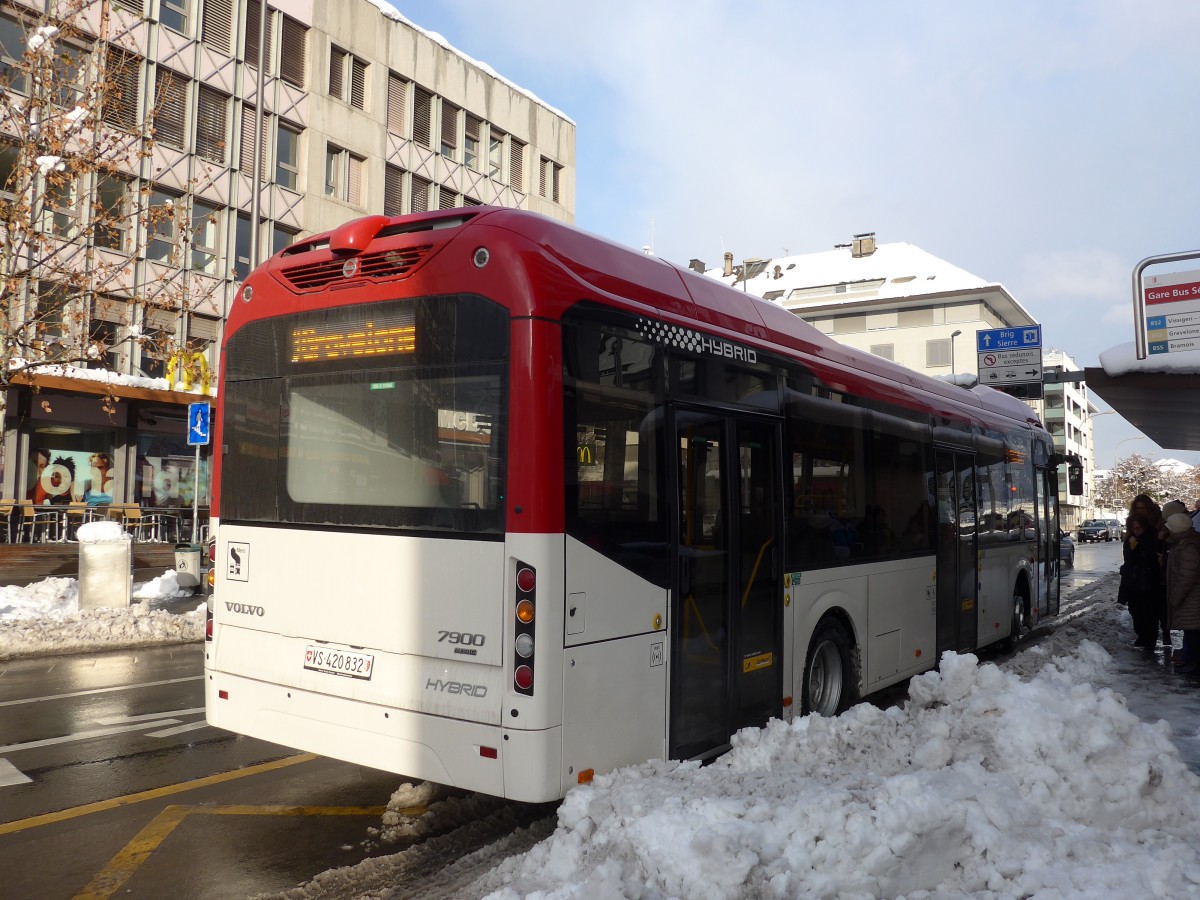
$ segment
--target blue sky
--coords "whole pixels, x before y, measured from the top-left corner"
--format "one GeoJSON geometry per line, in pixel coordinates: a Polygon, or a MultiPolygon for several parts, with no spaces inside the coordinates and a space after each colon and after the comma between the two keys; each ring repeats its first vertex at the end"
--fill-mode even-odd
{"type": "MultiPolygon", "coordinates": [[[[577,225],[633,247],[652,243],[658,255],[680,263],[697,256],[715,267],[728,249],[738,258],[819,251],[870,230],[883,242],[906,241],[1009,290],[1044,324],[1044,342],[1093,367],[1103,349],[1133,340],[1131,272],[1140,259],[1156,254],[1200,249],[1200,121],[1195,94],[1200,81],[1200,4],[1189,0],[1065,0],[995,4],[933,2],[833,4],[791,0],[608,0],[600,5],[524,0],[503,8],[477,0],[393,1],[403,14],[567,114],[577,123],[577,225]]],[[[1200,465],[1200,452],[1163,451],[1115,415],[1096,419],[1096,464],[1107,468],[1118,454],[1169,455],[1200,465]]]]}

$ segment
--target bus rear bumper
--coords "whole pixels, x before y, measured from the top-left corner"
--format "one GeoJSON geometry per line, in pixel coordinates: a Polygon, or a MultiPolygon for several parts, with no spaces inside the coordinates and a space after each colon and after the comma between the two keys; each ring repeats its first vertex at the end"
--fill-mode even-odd
{"type": "Polygon", "coordinates": [[[513,799],[537,802],[562,796],[557,760],[561,758],[560,727],[534,732],[507,732],[496,726],[416,713],[258,681],[208,669],[206,684],[206,718],[210,725],[294,748],[420,780],[425,780],[513,799]],[[510,794],[505,791],[505,756],[548,762],[536,775],[523,765],[510,794]]]}

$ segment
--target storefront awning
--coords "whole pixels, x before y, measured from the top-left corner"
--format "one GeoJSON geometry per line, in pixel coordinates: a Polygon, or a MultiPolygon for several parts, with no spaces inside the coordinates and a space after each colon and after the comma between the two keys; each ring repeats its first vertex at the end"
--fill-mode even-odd
{"type": "Polygon", "coordinates": [[[187,392],[143,387],[120,383],[114,383],[39,373],[28,374],[22,372],[10,379],[14,387],[33,387],[39,390],[49,390],[133,399],[185,406],[191,403],[206,401],[215,404],[215,396],[187,392]]]}

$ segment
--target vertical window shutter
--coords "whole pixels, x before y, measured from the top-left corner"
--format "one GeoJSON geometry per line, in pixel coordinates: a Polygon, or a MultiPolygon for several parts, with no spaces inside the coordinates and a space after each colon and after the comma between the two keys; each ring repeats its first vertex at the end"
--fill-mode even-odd
{"type": "Polygon", "coordinates": [[[216,341],[220,320],[193,315],[189,319],[189,325],[188,330],[190,339],[202,343],[216,341]]]}
{"type": "Polygon", "coordinates": [[[559,186],[561,167],[556,164],[551,163],[551,171],[550,173],[552,181],[551,186],[551,199],[555,202],[560,202],[559,186]]]}
{"type": "Polygon", "coordinates": [[[363,202],[363,185],[365,165],[365,159],[353,155],[349,157],[348,190],[347,201],[353,205],[361,206],[363,202]]]}
{"type": "Polygon", "coordinates": [[[257,120],[257,111],[255,107],[245,104],[242,108],[241,139],[240,144],[239,167],[246,175],[252,174],[255,148],[255,139],[257,120]]]}
{"type": "Polygon", "coordinates": [[[403,214],[402,202],[403,194],[403,170],[389,163],[385,169],[384,203],[383,210],[385,215],[394,216],[403,214]]]}
{"type": "Polygon", "coordinates": [[[196,154],[213,162],[225,163],[227,97],[209,87],[202,85],[199,89],[196,119],[196,154]]]}
{"type": "Polygon", "coordinates": [[[106,70],[107,88],[102,117],[105,122],[128,129],[134,128],[137,123],[137,105],[139,100],[141,63],[138,58],[110,46],[106,52],[106,70]]]}
{"type": "Polygon", "coordinates": [[[432,93],[420,87],[415,87],[414,98],[413,139],[419,144],[427,148],[432,148],[432,93]]]}
{"type": "Polygon", "coordinates": [[[204,44],[226,55],[231,55],[232,19],[232,0],[205,0],[202,8],[201,39],[204,44]]]}
{"type": "Polygon", "coordinates": [[[457,196],[455,192],[443,186],[439,192],[439,209],[443,210],[456,208],[458,205],[457,196]]]}
{"type": "Polygon", "coordinates": [[[407,84],[404,80],[393,74],[389,74],[388,91],[387,128],[389,133],[399,136],[403,135],[406,104],[407,84]]]}
{"type": "Polygon", "coordinates": [[[157,70],[158,87],[154,125],[156,140],[176,148],[183,148],[185,144],[186,98],[188,83],[185,79],[166,69],[161,68],[157,70]]]}
{"type": "Polygon", "coordinates": [[[114,5],[140,16],[143,12],[143,7],[142,0],[114,0],[114,5]]]}
{"type": "Polygon", "coordinates": [[[428,211],[429,207],[429,193],[431,185],[430,181],[414,174],[412,178],[411,212],[419,212],[428,211]]]}
{"type": "Polygon", "coordinates": [[[452,155],[453,150],[457,145],[458,108],[452,104],[443,101],[442,106],[441,141],[445,155],[452,155]]]}
{"type": "Polygon", "coordinates": [[[351,57],[351,79],[350,102],[353,107],[361,110],[365,109],[365,87],[367,64],[359,59],[351,57]]]}
{"type": "Polygon", "coordinates": [[[547,197],[547,170],[549,163],[545,158],[541,158],[539,166],[539,188],[538,192],[541,197],[547,197]]]}
{"type": "Polygon", "coordinates": [[[481,118],[468,113],[465,118],[465,137],[476,142],[480,141],[481,125],[481,118]]]}
{"type": "MultiPolygon", "coordinates": [[[[257,67],[259,50],[259,28],[261,11],[260,0],[246,0],[246,20],[245,59],[248,64],[257,67]]],[[[265,51],[265,71],[271,72],[272,21],[270,8],[268,6],[265,51]]]]}
{"type": "Polygon", "coordinates": [[[525,145],[518,141],[513,139],[510,146],[510,174],[509,185],[518,190],[523,190],[523,162],[525,145]]]}
{"type": "Polygon", "coordinates": [[[171,335],[175,334],[179,315],[176,311],[147,306],[146,311],[146,326],[152,330],[165,332],[171,335]]]}
{"type": "Polygon", "coordinates": [[[329,61],[329,81],[328,94],[341,99],[345,99],[344,77],[346,53],[345,51],[331,45],[329,61]]]}
{"type": "Polygon", "coordinates": [[[308,28],[290,17],[284,16],[282,31],[282,49],[280,75],[284,80],[297,87],[303,87],[305,82],[306,68],[306,48],[308,28]]]}

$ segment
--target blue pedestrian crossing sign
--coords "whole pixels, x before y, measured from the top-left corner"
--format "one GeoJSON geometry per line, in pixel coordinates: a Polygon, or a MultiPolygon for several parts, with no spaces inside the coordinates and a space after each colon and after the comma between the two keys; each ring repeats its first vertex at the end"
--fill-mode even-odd
{"type": "Polygon", "coordinates": [[[210,442],[211,406],[206,402],[193,402],[188,405],[188,417],[187,444],[193,446],[207,446],[210,442]]]}

